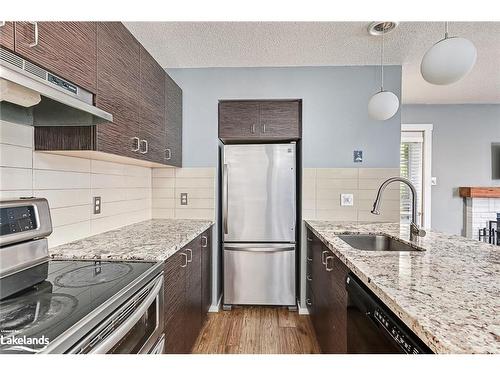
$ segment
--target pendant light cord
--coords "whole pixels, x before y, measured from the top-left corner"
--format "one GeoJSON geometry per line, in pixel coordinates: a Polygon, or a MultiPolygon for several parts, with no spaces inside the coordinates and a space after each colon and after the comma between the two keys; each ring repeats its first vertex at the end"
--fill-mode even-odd
{"type": "Polygon", "coordinates": [[[382,33],[381,52],[381,91],[384,91],[384,67],[383,63],[384,59],[384,36],[385,32],[382,33]]]}

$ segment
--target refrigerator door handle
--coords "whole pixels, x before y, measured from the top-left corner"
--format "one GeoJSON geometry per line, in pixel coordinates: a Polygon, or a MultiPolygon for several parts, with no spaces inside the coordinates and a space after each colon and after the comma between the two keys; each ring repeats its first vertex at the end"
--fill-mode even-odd
{"type": "Polygon", "coordinates": [[[223,168],[223,185],[224,190],[223,205],[223,220],[224,234],[228,234],[228,181],[228,165],[224,163],[223,168]]]}
{"type": "Polygon", "coordinates": [[[261,246],[254,244],[236,245],[224,244],[224,250],[233,251],[257,252],[266,252],[268,253],[273,252],[277,252],[290,251],[295,250],[295,244],[286,245],[272,244],[261,246]]]}

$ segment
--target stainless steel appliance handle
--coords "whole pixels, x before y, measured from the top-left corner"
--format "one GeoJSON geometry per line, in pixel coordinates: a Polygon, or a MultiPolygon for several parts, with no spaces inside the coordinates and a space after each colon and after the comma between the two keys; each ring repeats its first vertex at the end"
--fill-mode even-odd
{"type": "Polygon", "coordinates": [[[223,220],[224,234],[228,234],[228,181],[228,165],[224,163],[223,170],[223,183],[224,187],[223,206],[223,220]]]}
{"type": "MultiPolygon", "coordinates": [[[[106,353],[117,343],[124,337],[125,337],[133,326],[138,322],[154,300],[158,297],[158,294],[162,287],[164,280],[162,275],[156,281],[154,286],[146,298],[137,308],[135,312],[106,339],[95,347],[91,352],[94,354],[102,354],[106,353]]],[[[156,318],[160,320],[160,317],[156,318]]]]}
{"type": "Polygon", "coordinates": [[[39,39],[38,26],[38,22],[36,22],[30,21],[29,23],[33,25],[34,25],[34,41],[28,45],[32,48],[38,45],[39,39]]]}
{"type": "Polygon", "coordinates": [[[324,251],[322,251],[321,260],[323,265],[326,265],[325,256],[326,253],[327,255],[328,251],[326,250],[324,251]]]}
{"type": "Polygon", "coordinates": [[[296,245],[289,245],[291,246],[283,245],[279,245],[257,246],[247,245],[249,246],[241,245],[240,246],[234,245],[225,245],[223,250],[233,251],[256,252],[280,252],[294,250],[296,245]]]}
{"type": "Polygon", "coordinates": [[[201,238],[202,243],[202,247],[205,248],[206,248],[208,244],[208,240],[207,236],[204,236],[204,234],[201,238]]]}
{"type": "Polygon", "coordinates": [[[186,252],[189,252],[189,258],[187,260],[188,263],[191,263],[192,261],[193,256],[192,253],[192,249],[185,249],[186,252]]]}

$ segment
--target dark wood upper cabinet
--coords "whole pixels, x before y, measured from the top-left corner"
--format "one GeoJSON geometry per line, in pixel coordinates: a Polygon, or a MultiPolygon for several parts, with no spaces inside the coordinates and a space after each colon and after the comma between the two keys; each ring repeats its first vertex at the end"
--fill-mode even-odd
{"type": "Polygon", "coordinates": [[[300,139],[300,128],[299,101],[267,101],[260,103],[260,133],[262,138],[271,139],[300,139]]]}
{"type": "Polygon", "coordinates": [[[132,157],[138,157],[142,156],[135,150],[139,147],[140,131],[139,112],[140,82],[138,74],[140,67],[140,45],[120,22],[99,22],[97,26],[97,69],[98,73],[96,103],[98,107],[113,114],[113,123],[98,124],[96,128],[97,151],[132,157]]]}
{"type": "Polygon", "coordinates": [[[14,22],[8,21],[1,21],[0,24],[0,46],[9,49],[13,51],[15,47],[14,40],[14,22]]]}
{"type": "Polygon", "coordinates": [[[139,105],[140,137],[145,143],[146,150],[142,151],[145,158],[150,161],[161,163],[165,163],[166,132],[165,115],[165,86],[164,82],[165,72],[149,53],[141,45],[140,52],[140,100],[139,105]]]}
{"type": "Polygon", "coordinates": [[[301,135],[300,121],[301,123],[300,102],[299,100],[288,101],[284,100],[277,100],[275,101],[223,101],[219,102],[219,138],[224,141],[261,141],[294,140],[300,139],[301,135]]]}
{"type": "MultiPolygon", "coordinates": [[[[121,22],[38,22],[39,44],[32,50],[26,45],[35,25],[28,22],[22,22],[14,28],[25,38],[22,47],[40,65],[67,79],[85,87],[80,81],[73,79],[74,73],[83,70],[85,60],[93,60],[95,105],[112,114],[113,122],[86,127],[62,127],[55,126],[35,127],[35,149],[49,151],[99,151],[88,157],[107,159],[109,154],[139,159],[149,165],[153,162],[159,164],[181,166],[182,162],[182,91],[155,60],[133,36],[121,22]],[[72,42],[72,38],[82,39],[93,45],[93,49],[84,47],[84,41],[72,42]],[[64,51],[55,58],[49,56],[62,48],[64,51]],[[77,51],[67,51],[71,43],[77,51]],[[71,65],[71,71],[66,68],[66,64],[71,65]],[[64,69],[71,74],[63,75],[64,69]]],[[[19,42],[16,36],[16,49],[19,42]]]]}
{"type": "Polygon", "coordinates": [[[165,163],[173,166],[182,167],[182,90],[169,75],[165,73],[165,110],[166,132],[165,163]]]}
{"type": "Polygon", "coordinates": [[[15,22],[15,52],[23,57],[61,77],[68,80],[95,94],[97,86],[96,57],[97,35],[97,24],[93,22],[15,22]]]}
{"type": "Polygon", "coordinates": [[[253,140],[259,138],[259,102],[237,101],[223,101],[219,103],[219,138],[230,141],[233,140],[253,140]]]}

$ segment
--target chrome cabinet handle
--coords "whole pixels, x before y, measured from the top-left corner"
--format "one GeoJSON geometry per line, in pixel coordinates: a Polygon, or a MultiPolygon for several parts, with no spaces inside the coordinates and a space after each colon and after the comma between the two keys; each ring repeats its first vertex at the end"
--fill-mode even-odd
{"type": "Polygon", "coordinates": [[[307,298],[306,301],[306,305],[308,306],[312,306],[312,303],[310,298],[307,298]]]}
{"type": "Polygon", "coordinates": [[[307,238],[307,241],[312,242],[313,240],[313,239],[309,237],[305,237],[307,238]]]}
{"type": "Polygon", "coordinates": [[[140,139],[137,137],[133,137],[131,138],[133,142],[133,144],[132,151],[135,152],[139,151],[140,147],[140,139]]]}
{"type": "Polygon", "coordinates": [[[208,238],[206,236],[202,236],[201,239],[203,249],[204,248],[206,248],[208,244],[208,238]]]}
{"type": "Polygon", "coordinates": [[[32,48],[38,45],[39,39],[38,26],[38,22],[29,21],[30,24],[34,25],[34,41],[28,45],[32,48]]]}
{"type": "Polygon", "coordinates": [[[255,134],[256,130],[256,128],[255,124],[252,124],[251,129],[251,133],[254,134],[255,134]]]}
{"type": "Polygon", "coordinates": [[[189,263],[193,262],[192,261],[192,251],[191,249],[187,249],[184,251],[189,252],[189,257],[187,261],[189,263]]]}
{"type": "Polygon", "coordinates": [[[266,124],[264,123],[262,127],[263,131],[263,133],[266,133],[266,124]]]}
{"type": "Polygon", "coordinates": [[[224,187],[223,208],[223,220],[224,234],[228,234],[228,181],[228,165],[224,163],[223,170],[223,183],[224,187]]]}
{"type": "Polygon", "coordinates": [[[185,268],[187,266],[188,262],[188,258],[186,254],[185,253],[181,253],[180,255],[185,257],[185,262],[182,266],[181,264],[181,268],[185,268]]]}
{"type": "Polygon", "coordinates": [[[332,262],[332,266],[331,269],[328,265],[328,261],[330,260],[333,260],[333,256],[327,256],[325,260],[325,268],[327,272],[331,272],[333,269],[333,264],[332,262]]]}
{"type": "Polygon", "coordinates": [[[165,159],[167,160],[171,160],[172,154],[171,150],[170,148],[166,148],[165,151],[165,159]]]}
{"type": "Polygon", "coordinates": [[[307,280],[308,281],[312,281],[312,277],[309,275],[308,274],[306,278],[307,280]]]}
{"type": "Polygon", "coordinates": [[[323,265],[326,265],[325,256],[325,255],[329,252],[325,250],[325,251],[322,252],[321,260],[323,265]]]}
{"type": "Polygon", "coordinates": [[[144,154],[148,153],[148,141],[144,139],[142,139],[141,141],[140,139],[140,144],[144,144],[145,145],[144,150],[139,151],[141,152],[139,153],[144,154]]]}
{"type": "Polygon", "coordinates": [[[307,257],[307,261],[312,262],[313,260],[313,258],[309,257],[307,257]]]}

